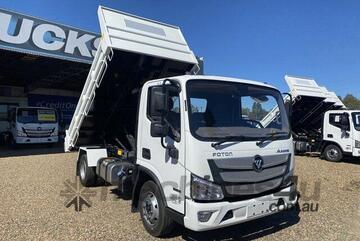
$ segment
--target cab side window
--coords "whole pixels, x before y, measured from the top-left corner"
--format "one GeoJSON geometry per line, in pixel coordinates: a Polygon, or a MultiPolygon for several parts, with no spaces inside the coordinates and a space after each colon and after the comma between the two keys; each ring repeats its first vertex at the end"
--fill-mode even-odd
{"type": "MultiPolygon", "coordinates": [[[[168,103],[168,112],[165,118],[169,125],[169,131],[168,136],[174,140],[179,141],[181,128],[180,107],[180,100],[179,93],[177,92],[169,92],[168,103]]],[[[151,112],[149,104],[148,104],[147,111],[147,115],[150,120],[155,120],[159,121],[159,117],[158,115],[154,116],[151,116],[151,112]]],[[[148,96],[149,94],[148,103],[150,103],[151,102],[151,98],[152,88],[158,88],[158,86],[157,86],[149,88],[148,96]]]]}
{"type": "Polygon", "coordinates": [[[341,128],[341,121],[342,115],[340,114],[330,114],[329,117],[329,123],[334,126],[340,128],[341,128]]]}
{"type": "Polygon", "coordinates": [[[174,131],[178,132],[176,134],[180,136],[181,127],[180,108],[180,102],[179,93],[174,92],[170,92],[169,95],[168,103],[169,111],[166,117],[167,120],[171,126],[170,125],[169,135],[172,139],[176,139],[174,131]],[[172,129],[173,127],[173,131],[172,129]]]}

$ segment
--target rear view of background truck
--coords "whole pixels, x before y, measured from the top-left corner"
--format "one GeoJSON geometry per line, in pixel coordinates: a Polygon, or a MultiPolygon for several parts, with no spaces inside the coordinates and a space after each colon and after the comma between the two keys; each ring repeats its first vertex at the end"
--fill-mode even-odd
{"type": "Polygon", "coordinates": [[[145,228],[151,235],[160,236],[170,232],[174,221],[194,231],[209,230],[231,225],[266,216],[296,205],[298,197],[293,179],[294,163],[293,141],[291,137],[288,118],[282,96],[276,88],[260,82],[212,76],[197,76],[198,62],[186,42],[179,28],[99,6],[98,12],[102,35],[101,41],[70,126],[66,132],[65,151],[78,149],[77,172],[83,185],[88,186],[94,185],[99,178],[113,185],[118,185],[121,195],[132,198],[132,211],[139,211],[145,228]],[[272,108],[277,108],[277,119],[264,125],[263,119],[272,108]]]}
{"type": "MultiPolygon", "coordinates": [[[[301,77],[289,76],[285,76],[285,80],[289,87],[292,98],[292,116],[291,127],[294,140],[295,152],[299,154],[310,153],[317,153],[329,161],[338,162],[345,156],[360,157],[360,110],[347,110],[345,106],[334,92],[330,92],[324,87],[320,87],[313,79],[301,77]]],[[[273,109],[269,114],[265,122],[273,120],[277,115],[277,110],[273,109]]],[[[285,102],[289,104],[289,98],[285,98],[285,102]]]]}

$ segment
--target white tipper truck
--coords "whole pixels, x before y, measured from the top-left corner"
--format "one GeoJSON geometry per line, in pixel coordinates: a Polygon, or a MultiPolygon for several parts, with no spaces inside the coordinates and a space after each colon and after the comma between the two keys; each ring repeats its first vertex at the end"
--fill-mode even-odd
{"type": "Polygon", "coordinates": [[[324,116],[323,133],[322,153],[325,159],[329,161],[338,162],[342,160],[344,156],[360,157],[360,110],[331,110],[326,112],[324,116]]]}
{"type": "Polygon", "coordinates": [[[195,231],[211,230],[248,221],[276,213],[297,204],[298,194],[293,180],[294,160],[293,142],[286,110],[281,93],[274,87],[259,82],[223,77],[194,75],[198,70],[198,61],[188,46],[179,28],[100,6],[98,12],[102,35],[101,41],[65,139],[64,151],[79,150],[76,172],[84,186],[93,186],[99,178],[118,187],[120,196],[131,197],[133,212],[139,211],[145,228],[152,236],[162,236],[168,233],[175,222],[195,231]],[[261,120],[274,106],[278,107],[280,116],[266,126],[261,125],[261,120]]]}
{"type": "MultiPolygon", "coordinates": [[[[319,86],[313,78],[285,75],[285,80],[289,88],[292,97],[291,102],[292,121],[291,125],[295,148],[295,154],[301,154],[308,153],[320,155],[328,161],[337,162],[341,161],[344,156],[353,157],[360,157],[360,110],[348,110],[339,98],[334,92],[329,91],[324,87],[319,86]]],[[[278,108],[273,108],[262,121],[263,126],[278,116],[278,108]]],[[[290,104],[289,97],[284,97],[284,103],[290,104]]]]}

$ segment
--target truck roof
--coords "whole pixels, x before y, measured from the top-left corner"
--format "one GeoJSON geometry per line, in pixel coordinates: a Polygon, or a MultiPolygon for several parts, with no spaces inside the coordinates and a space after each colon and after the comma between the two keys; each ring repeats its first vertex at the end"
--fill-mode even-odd
{"type": "MultiPolygon", "coordinates": [[[[215,80],[231,82],[237,82],[239,83],[250,84],[265,87],[276,89],[278,88],[263,82],[252,80],[243,79],[239,78],[231,77],[218,76],[212,75],[182,75],[180,76],[169,77],[169,79],[176,79],[180,81],[186,81],[192,79],[200,79],[215,80]]],[[[157,79],[149,81],[150,82],[155,82],[166,79],[167,78],[160,78],[162,79],[157,79]]]]}

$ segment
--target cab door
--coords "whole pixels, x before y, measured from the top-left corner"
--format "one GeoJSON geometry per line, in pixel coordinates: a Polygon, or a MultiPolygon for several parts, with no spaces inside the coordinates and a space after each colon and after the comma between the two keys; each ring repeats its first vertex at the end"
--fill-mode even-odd
{"type": "Polygon", "coordinates": [[[149,88],[142,93],[142,99],[141,104],[145,104],[140,109],[139,121],[138,148],[138,164],[150,170],[158,179],[163,189],[168,207],[173,209],[180,213],[184,213],[184,196],[185,174],[185,166],[184,151],[185,147],[184,140],[184,128],[183,103],[183,98],[180,91],[170,91],[167,99],[168,111],[165,120],[169,126],[169,130],[167,134],[163,139],[163,144],[161,137],[154,137],[151,133],[151,123],[158,120],[159,116],[153,116],[150,110],[150,106],[155,88],[161,88],[161,84],[151,84],[149,88]],[[173,147],[171,155],[169,149],[163,147],[173,147]]]}
{"type": "Polygon", "coordinates": [[[329,123],[326,134],[325,132],[325,137],[323,138],[336,143],[341,147],[344,152],[352,152],[352,139],[351,137],[350,118],[349,116],[345,116],[343,112],[338,112],[340,113],[330,113],[329,116],[329,123]],[[348,130],[346,130],[342,128],[342,124],[343,118],[347,118],[347,123],[349,123],[349,127],[348,130]]]}

